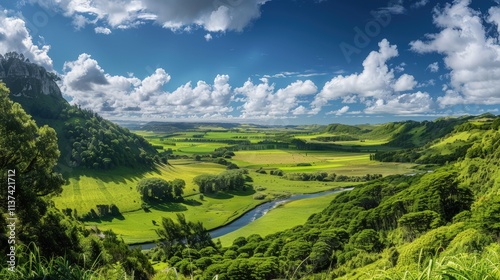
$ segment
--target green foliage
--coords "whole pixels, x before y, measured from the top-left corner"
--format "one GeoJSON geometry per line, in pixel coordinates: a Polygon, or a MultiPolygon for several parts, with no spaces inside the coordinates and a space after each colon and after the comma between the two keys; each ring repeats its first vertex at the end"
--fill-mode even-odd
{"type": "MultiPolygon", "coordinates": [[[[7,175],[11,175],[9,182],[15,182],[12,188],[3,187],[0,191],[0,199],[7,201],[8,195],[15,197],[15,205],[25,205],[30,207],[15,207],[15,212],[19,221],[18,228],[24,227],[16,237],[22,241],[28,243],[32,241],[39,244],[46,241],[46,236],[42,227],[55,231],[55,233],[64,232],[65,229],[53,230],[54,227],[59,227],[60,217],[55,217],[52,212],[47,212],[48,205],[42,196],[60,194],[63,181],[61,174],[52,172],[59,155],[55,131],[47,125],[39,128],[28,114],[22,109],[20,105],[9,100],[8,95],[8,89],[0,82],[0,168],[1,172],[0,177],[1,182],[8,182],[7,175]],[[45,221],[40,224],[40,220],[45,221]]],[[[43,254],[50,254],[54,250],[63,250],[71,248],[60,243],[55,249],[48,246],[43,248],[43,254]]],[[[2,242],[0,248],[4,249],[8,242],[2,242]]],[[[0,224],[6,225],[3,215],[0,224]]]]}
{"type": "Polygon", "coordinates": [[[140,194],[142,200],[146,202],[157,201],[167,202],[182,199],[183,189],[185,188],[185,184],[184,180],[176,179],[170,182],[160,178],[144,178],[139,181],[136,188],[140,194]]]}
{"type": "Polygon", "coordinates": [[[237,190],[245,190],[246,186],[246,177],[247,171],[245,170],[229,170],[221,173],[217,175],[213,175],[207,174],[196,176],[193,181],[199,188],[200,193],[212,193],[220,191],[237,190]]]}
{"type": "MultiPolygon", "coordinates": [[[[94,169],[110,169],[119,166],[137,167],[138,166],[153,166],[154,160],[157,153],[153,146],[147,142],[144,138],[131,133],[125,129],[104,119],[94,112],[87,110],[83,110],[75,106],[69,106],[61,114],[61,119],[65,120],[63,132],[64,137],[71,148],[70,161],[70,166],[83,166],[94,169]]],[[[156,157],[158,162],[167,162],[164,155],[156,157]]]]}
{"type": "Polygon", "coordinates": [[[337,136],[323,136],[312,138],[311,140],[315,141],[324,142],[328,142],[345,141],[354,141],[359,140],[358,138],[350,136],[351,135],[339,135],[337,136]]]}
{"type": "Polygon", "coordinates": [[[209,246],[215,248],[215,246],[211,239],[210,235],[201,222],[195,223],[186,221],[184,214],[177,214],[177,224],[172,219],[163,217],[161,228],[156,231],[161,240],[161,246],[164,251],[166,256],[169,258],[177,253],[188,247],[189,248],[201,249],[209,246]]]}
{"type": "Polygon", "coordinates": [[[363,176],[356,176],[338,175],[335,173],[319,172],[314,173],[287,173],[282,177],[289,180],[298,181],[310,181],[347,182],[365,182],[382,178],[382,174],[367,174],[363,176]]]}
{"type": "Polygon", "coordinates": [[[499,249],[497,243],[495,245],[485,249],[484,253],[464,253],[451,256],[446,256],[439,258],[434,258],[427,261],[421,261],[418,266],[411,268],[398,268],[386,270],[382,270],[375,272],[373,276],[366,279],[383,280],[401,279],[406,280],[420,279],[418,280],[445,279],[500,279],[500,262],[499,249]]]}
{"type": "MultiPolygon", "coordinates": [[[[441,224],[441,218],[439,214],[434,211],[430,210],[423,210],[425,211],[407,213],[401,217],[398,221],[399,225],[404,228],[408,231],[413,234],[418,234],[437,227],[441,224]]],[[[410,239],[414,238],[412,236],[410,239]]]]}
{"type": "Polygon", "coordinates": [[[398,266],[409,266],[418,263],[419,261],[426,261],[438,255],[440,251],[443,251],[457,235],[459,233],[464,230],[464,225],[460,223],[449,226],[443,226],[430,231],[419,237],[412,242],[407,244],[401,248],[398,260],[398,266]]]}
{"type": "MultiPolygon", "coordinates": [[[[326,127],[325,132],[330,133],[335,133],[351,135],[356,135],[367,131],[364,131],[358,127],[354,126],[345,125],[341,124],[331,124],[326,127]]],[[[342,140],[337,140],[340,141],[344,141],[342,140]]]]}

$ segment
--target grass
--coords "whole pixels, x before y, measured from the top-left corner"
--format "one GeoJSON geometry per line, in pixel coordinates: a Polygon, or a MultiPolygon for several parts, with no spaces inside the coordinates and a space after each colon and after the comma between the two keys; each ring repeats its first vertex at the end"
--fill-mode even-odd
{"type": "MultiPolygon", "coordinates": [[[[225,170],[224,166],[211,163],[199,162],[189,159],[184,160],[171,160],[171,166],[159,166],[156,172],[137,171],[129,169],[119,169],[108,172],[88,171],[79,171],[69,174],[69,184],[64,186],[62,195],[55,198],[56,206],[61,209],[67,208],[76,209],[79,214],[83,215],[99,204],[115,204],[124,216],[119,219],[108,219],[85,223],[89,226],[97,226],[102,230],[112,229],[128,243],[137,243],[150,241],[157,238],[155,231],[158,227],[153,224],[153,220],[160,224],[162,217],[175,218],[176,213],[183,212],[188,220],[203,222],[206,228],[211,229],[228,223],[264,201],[253,199],[254,190],[244,192],[220,194],[216,196],[205,196],[204,200],[200,200],[197,187],[193,182],[194,177],[201,174],[217,174],[225,170]],[[142,210],[140,197],[135,188],[139,179],[148,177],[160,177],[170,181],[177,177],[186,181],[185,195],[186,203],[170,203],[154,205],[149,213],[142,210]]],[[[409,172],[412,165],[406,164],[382,163],[370,161],[368,154],[357,154],[341,152],[322,152],[279,150],[267,150],[263,151],[237,151],[234,161],[246,167],[280,168],[286,172],[308,172],[325,171],[348,175],[364,175],[368,173],[380,173],[384,175],[409,172]],[[312,166],[297,166],[297,163],[311,162],[312,166]]],[[[351,185],[354,183],[291,181],[279,177],[250,171],[253,182],[254,189],[263,188],[258,192],[266,195],[266,200],[286,195],[318,192],[351,185]]],[[[292,216],[299,215],[304,211],[300,209],[290,208],[286,211],[292,216]]]]}
{"type": "Polygon", "coordinates": [[[100,277],[100,270],[96,268],[96,263],[92,264],[90,268],[86,269],[74,264],[71,264],[64,256],[59,256],[49,259],[47,259],[41,256],[39,248],[34,244],[28,245],[21,245],[17,247],[17,256],[20,256],[17,260],[16,267],[14,272],[8,270],[6,266],[0,269],[0,279],[11,280],[42,279],[74,279],[91,280],[104,279],[104,277],[100,277]]]}
{"type": "MultiPolygon", "coordinates": [[[[268,200],[285,195],[318,192],[351,185],[354,183],[289,181],[277,176],[255,173],[253,169],[263,168],[267,170],[279,168],[285,172],[313,172],[322,171],[352,176],[379,173],[385,175],[411,172],[411,164],[381,163],[369,160],[369,153],[354,153],[338,151],[304,151],[287,149],[281,150],[237,151],[231,161],[241,167],[250,169],[253,187],[266,196],[265,200],[254,200],[253,195],[257,192],[253,190],[219,194],[214,196],[206,195],[202,201],[198,192],[198,188],[193,182],[193,178],[202,174],[217,174],[225,170],[225,166],[212,163],[200,162],[189,159],[170,160],[170,165],[162,165],[155,171],[136,170],[123,168],[104,172],[89,170],[67,171],[64,177],[69,178],[69,184],[63,187],[62,195],[54,199],[57,207],[61,209],[68,208],[75,209],[81,217],[100,204],[115,204],[123,215],[118,219],[106,219],[85,223],[89,226],[97,226],[102,230],[111,229],[129,243],[149,242],[157,238],[155,231],[158,227],[153,222],[161,224],[162,217],[175,218],[176,213],[183,212],[188,220],[196,222],[201,220],[207,229],[215,228],[230,222],[256,206],[268,200]],[[142,202],[136,188],[138,180],[149,177],[159,177],[167,180],[182,179],[186,182],[185,203],[167,203],[154,205],[148,213],[141,208],[142,202]],[[311,166],[303,166],[304,162],[311,166]]],[[[227,131],[220,131],[198,131],[180,132],[171,138],[165,134],[144,131],[138,132],[154,145],[161,146],[165,149],[170,148],[178,155],[208,154],[219,148],[228,145],[220,142],[186,142],[181,140],[202,134],[206,140],[245,139],[256,142],[273,135],[276,131],[251,130],[227,131]]],[[[295,202],[277,211],[293,216],[297,216],[298,221],[305,221],[312,211],[318,211],[323,205],[310,202],[295,202]]],[[[379,145],[380,141],[362,142],[370,148],[370,144],[379,145]]],[[[297,225],[296,221],[292,219],[284,226],[297,225]]],[[[281,230],[281,225],[275,230],[281,230]]]]}
{"type": "Polygon", "coordinates": [[[135,170],[127,168],[121,168],[110,171],[80,170],[74,171],[66,175],[69,180],[69,184],[64,186],[61,196],[54,198],[56,205],[59,209],[69,208],[77,210],[80,215],[87,213],[98,204],[115,204],[119,209],[123,213],[140,209],[141,201],[139,194],[136,190],[136,186],[139,180],[143,178],[154,177],[159,177],[169,181],[177,178],[185,180],[186,184],[185,195],[192,195],[197,193],[197,187],[193,182],[194,177],[201,174],[216,174],[225,170],[224,166],[211,163],[198,163],[188,160],[171,160],[171,166],[159,166],[157,171],[147,172],[143,170],[135,170]]]}
{"type": "MultiPolygon", "coordinates": [[[[123,213],[124,219],[117,219],[85,223],[89,226],[96,226],[102,230],[106,230],[111,229],[123,238],[126,243],[140,243],[155,240],[157,237],[155,230],[160,228],[153,224],[153,220],[160,224],[163,217],[169,217],[175,219],[177,213],[181,213],[185,214],[187,220],[196,222],[201,221],[207,229],[212,229],[228,223],[260,204],[273,198],[288,195],[303,193],[311,193],[329,190],[335,188],[350,186],[356,183],[338,182],[315,182],[289,181],[280,177],[255,173],[252,174],[254,188],[261,187],[266,189],[258,192],[266,194],[266,200],[254,200],[253,195],[257,192],[253,190],[225,193],[221,193],[217,195],[205,195],[202,201],[198,195],[194,194],[185,197],[185,203],[168,203],[157,205],[153,205],[149,212],[139,209],[123,213]]],[[[295,215],[293,212],[288,211],[288,214],[295,215]]]]}
{"type": "Polygon", "coordinates": [[[354,185],[357,183],[341,182],[330,182],[308,181],[295,181],[287,180],[281,177],[261,174],[256,173],[252,173],[253,183],[255,188],[261,187],[265,187],[266,189],[263,193],[273,196],[284,194],[315,193],[348,186],[354,185]]]}
{"type": "Polygon", "coordinates": [[[198,196],[186,197],[186,203],[167,203],[153,206],[148,213],[141,209],[123,214],[125,219],[121,220],[106,221],[87,223],[90,226],[96,226],[102,230],[106,230],[111,229],[123,238],[126,243],[138,243],[151,241],[158,238],[155,230],[160,227],[153,224],[153,220],[160,224],[163,216],[175,219],[177,213],[184,213],[187,220],[195,222],[201,221],[208,230],[228,223],[237,217],[261,203],[262,201],[253,200],[252,196],[255,191],[246,191],[248,192],[223,193],[218,196],[211,197],[207,196],[201,201],[198,196]]]}
{"type": "Polygon", "coordinates": [[[398,268],[379,271],[375,272],[370,278],[366,277],[364,279],[383,280],[401,279],[406,280],[434,280],[457,279],[491,279],[493,280],[500,279],[500,258],[498,252],[491,249],[485,251],[482,255],[478,254],[461,254],[453,256],[448,256],[430,260],[427,264],[420,265],[416,268],[412,268],[407,270],[398,268]]]}
{"type": "MultiPolygon", "coordinates": [[[[157,238],[155,231],[158,227],[153,224],[153,220],[160,224],[162,217],[168,217],[175,218],[175,214],[180,212],[184,213],[187,219],[193,221],[202,221],[208,230],[228,223],[264,201],[253,199],[254,189],[244,192],[222,193],[217,196],[206,196],[201,201],[192,179],[199,174],[216,174],[224,171],[224,166],[210,163],[197,162],[192,160],[172,160],[172,166],[160,166],[156,172],[139,173],[129,169],[119,169],[111,172],[83,171],[72,174],[69,185],[64,186],[62,195],[55,198],[56,206],[61,209],[66,208],[76,209],[80,215],[86,213],[97,204],[116,204],[123,215],[123,219],[108,219],[85,223],[89,226],[97,226],[102,230],[111,229],[118,234],[128,243],[136,243],[150,241],[157,238]],[[140,207],[141,201],[135,187],[139,179],[153,176],[168,179],[181,178],[185,180],[187,184],[185,191],[185,203],[169,203],[154,205],[150,212],[146,212],[140,207]]],[[[252,172],[253,186],[266,188],[262,191],[268,199],[279,196],[302,193],[312,193],[353,184],[351,183],[289,181],[279,177],[252,172]]]]}
{"type": "Polygon", "coordinates": [[[312,198],[288,202],[270,211],[262,217],[254,221],[246,226],[219,238],[223,246],[230,246],[233,240],[241,236],[247,237],[252,234],[258,234],[263,237],[298,225],[304,224],[311,215],[319,212],[328,206],[333,198],[337,194],[332,194],[316,198],[312,198]]]}
{"type": "Polygon", "coordinates": [[[289,150],[260,150],[258,151],[238,151],[232,161],[240,167],[256,169],[261,167],[265,169],[273,169],[278,168],[286,172],[315,172],[322,171],[351,176],[356,176],[370,174],[380,174],[384,175],[401,174],[412,172],[413,164],[389,163],[385,163],[374,161],[370,161],[368,153],[355,153],[331,151],[311,151],[289,150]],[[308,163],[312,166],[297,166],[301,163],[308,163]]]}

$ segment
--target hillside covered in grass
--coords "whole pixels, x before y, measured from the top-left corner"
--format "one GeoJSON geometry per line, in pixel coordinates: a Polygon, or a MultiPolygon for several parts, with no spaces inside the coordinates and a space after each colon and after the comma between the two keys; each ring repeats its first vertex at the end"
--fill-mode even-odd
{"type": "Polygon", "coordinates": [[[6,202],[6,207],[0,207],[0,246],[2,267],[0,271],[0,279],[95,279],[99,273],[104,277],[115,274],[135,275],[135,279],[148,279],[153,273],[153,268],[144,255],[138,250],[132,251],[111,232],[102,233],[96,230],[87,229],[70,215],[64,214],[55,207],[51,198],[61,193],[64,180],[60,173],[53,171],[60,153],[58,149],[56,131],[47,125],[39,127],[20,105],[11,101],[8,97],[8,89],[0,82],[0,181],[7,183],[0,191],[0,199],[6,202]]]}
{"type": "MultiPolygon", "coordinates": [[[[446,162],[438,161],[420,167],[425,171],[418,174],[388,176],[356,187],[353,191],[337,194],[326,209],[310,217],[305,224],[280,232],[265,236],[254,234],[238,237],[227,247],[186,248],[181,245],[167,250],[159,248],[150,253],[154,260],[162,262],[185,275],[209,279],[215,275],[220,279],[271,279],[275,278],[294,279],[499,279],[499,260],[500,212],[498,196],[500,189],[499,175],[500,143],[499,118],[494,116],[480,116],[455,119],[455,125],[440,132],[449,131],[444,135],[431,141],[430,137],[422,140],[424,148],[401,150],[397,153],[414,153],[416,159],[456,153],[456,147],[462,147],[460,155],[446,162]],[[189,252],[189,260],[175,252],[189,252]]],[[[420,127],[430,126],[421,122],[420,127]]]]}

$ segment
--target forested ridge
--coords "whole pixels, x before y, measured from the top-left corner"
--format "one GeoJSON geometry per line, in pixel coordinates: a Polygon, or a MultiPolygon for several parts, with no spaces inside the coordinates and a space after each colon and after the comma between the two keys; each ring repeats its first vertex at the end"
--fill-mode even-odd
{"type": "Polygon", "coordinates": [[[60,164],[71,167],[84,167],[92,169],[111,169],[119,166],[136,167],[153,167],[155,161],[160,161],[157,151],[143,138],[132,133],[127,129],[119,126],[103,118],[90,110],[82,109],[78,106],[69,104],[63,97],[57,83],[59,78],[54,74],[24,58],[23,54],[9,53],[0,56],[0,78],[10,90],[9,98],[21,104],[24,110],[31,115],[38,125],[48,125],[55,129],[61,155],[58,160],[60,164]]]}
{"type": "Polygon", "coordinates": [[[185,258],[186,248],[182,247],[177,251],[157,249],[151,253],[154,259],[165,261],[185,275],[197,275],[203,279],[211,279],[215,274],[220,279],[271,279],[275,278],[296,279],[500,279],[498,267],[500,263],[500,201],[498,197],[500,172],[500,133],[499,128],[500,118],[490,116],[485,121],[483,117],[468,117],[450,123],[458,123],[453,127],[443,128],[444,136],[433,140],[422,140],[425,148],[403,150],[398,153],[414,153],[417,160],[421,157],[432,163],[419,174],[390,176],[358,186],[352,191],[339,194],[324,211],[310,217],[304,225],[264,237],[256,235],[235,239],[232,246],[221,248],[216,245],[203,248],[190,248],[190,262],[185,258]],[[432,160],[432,156],[456,154],[447,161],[432,160]],[[461,147],[459,153],[454,150],[454,146],[461,147]],[[211,247],[211,255],[205,253],[211,247]]]}

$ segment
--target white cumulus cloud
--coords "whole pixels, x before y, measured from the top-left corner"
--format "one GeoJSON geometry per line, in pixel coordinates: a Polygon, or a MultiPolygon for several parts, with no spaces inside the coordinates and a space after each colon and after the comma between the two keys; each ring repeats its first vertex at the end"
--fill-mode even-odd
{"type": "Polygon", "coordinates": [[[394,70],[388,67],[387,61],[398,56],[397,45],[392,45],[384,38],[379,44],[379,50],[371,52],[363,62],[363,71],[360,73],[356,73],[349,75],[338,75],[326,83],[321,91],[315,98],[311,105],[314,113],[319,113],[322,107],[332,100],[342,99],[344,103],[353,103],[358,99],[363,100],[375,98],[376,99],[390,97],[397,92],[413,90],[417,83],[412,75],[404,74],[397,78],[395,77],[394,70]]]}
{"type": "Polygon", "coordinates": [[[438,62],[434,62],[434,63],[429,64],[427,68],[427,70],[428,68],[430,72],[435,73],[439,71],[439,64],[438,62]]]}
{"type": "Polygon", "coordinates": [[[350,108],[349,106],[344,106],[338,110],[328,112],[328,113],[325,114],[327,115],[335,115],[339,116],[344,114],[348,112],[350,108]]]}
{"type": "Polygon", "coordinates": [[[281,118],[289,116],[289,114],[298,115],[308,113],[304,106],[299,103],[307,101],[302,98],[315,94],[318,90],[315,84],[309,80],[303,81],[297,80],[286,87],[275,90],[275,84],[269,84],[268,78],[262,78],[258,84],[254,84],[251,80],[246,81],[243,86],[235,89],[236,93],[243,96],[244,103],[241,107],[241,118],[281,118]]]}
{"type": "Polygon", "coordinates": [[[471,0],[457,0],[451,4],[447,4],[441,9],[436,9],[434,13],[434,24],[442,30],[438,33],[427,35],[425,40],[418,40],[411,42],[411,50],[420,53],[441,53],[444,57],[444,63],[450,71],[450,86],[445,88],[445,96],[438,99],[442,107],[459,104],[500,104],[500,47],[498,37],[489,37],[485,26],[488,22],[499,29],[499,7],[494,7],[489,10],[487,21],[483,20],[481,13],[470,7],[471,0]]]}
{"type": "Polygon", "coordinates": [[[0,55],[9,52],[16,52],[22,54],[32,62],[36,63],[44,67],[50,71],[53,70],[53,62],[48,53],[50,49],[50,45],[38,45],[33,43],[33,39],[29,32],[24,20],[16,16],[9,16],[7,10],[0,11],[0,55]]]}
{"type": "Polygon", "coordinates": [[[363,111],[367,114],[383,114],[406,115],[412,115],[428,113],[432,112],[435,108],[434,102],[429,94],[418,91],[420,92],[398,95],[391,98],[385,99],[378,99],[373,102],[363,111]]]}
{"type": "Polygon", "coordinates": [[[101,27],[97,27],[95,28],[94,29],[95,33],[100,34],[108,35],[112,33],[112,32],[109,28],[101,27]]]}
{"type": "Polygon", "coordinates": [[[222,115],[233,110],[230,105],[233,95],[229,82],[229,75],[217,75],[212,85],[199,80],[194,87],[190,81],[171,92],[162,89],[172,78],[164,69],[158,68],[155,72],[141,80],[132,74],[127,76],[111,75],[99,66],[98,62],[87,54],[81,54],[76,61],[65,62],[62,78],[60,84],[62,91],[72,99],[72,103],[81,105],[82,107],[90,109],[109,117],[124,116],[128,115],[166,118],[185,117],[199,117],[209,115],[222,115]]]}
{"type": "Polygon", "coordinates": [[[269,0],[218,0],[214,1],[198,0],[171,0],[167,1],[147,0],[136,0],[130,1],[122,0],[32,0],[30,2],[39,4],[45,7],[61,11],[66,17],[72,17],[76,28],[80,28],[88,24],[104,23],[113,28],[130,28],[146,22],[154,22],[166,28],[174,30],[181,30],[199,26],[210,32],[222,32],[232,30],[241,31],[256,18],[260,17],[260,7],[269,0]]]}

